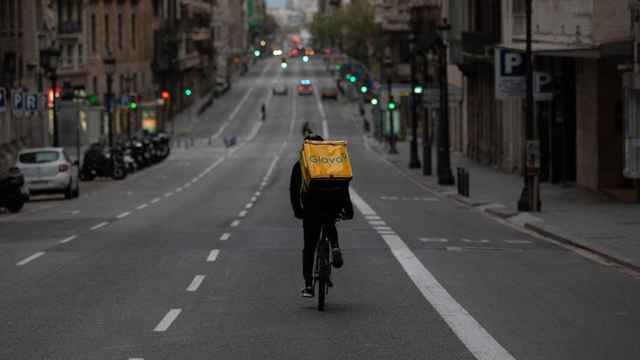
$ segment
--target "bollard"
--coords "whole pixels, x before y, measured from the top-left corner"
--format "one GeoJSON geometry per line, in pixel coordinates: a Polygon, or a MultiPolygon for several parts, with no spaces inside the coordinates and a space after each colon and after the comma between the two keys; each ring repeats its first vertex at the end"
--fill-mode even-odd
{"type": "Polygon", "coordinates": [[[457,167],[457,186],[458,194],[466,197],[470,197],[470,175],[467,169],[461,167],[457,167]]]}
{"type": "Polygon", "coordinates": [[[208,141],[208,145],[211,146],[212,144],[212,136],[209,136],[208,141]]]}

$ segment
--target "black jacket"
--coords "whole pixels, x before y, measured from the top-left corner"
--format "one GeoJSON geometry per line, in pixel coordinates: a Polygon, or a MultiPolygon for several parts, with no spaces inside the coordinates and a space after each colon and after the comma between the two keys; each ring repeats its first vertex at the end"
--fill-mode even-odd
{"type": "Polygon", "coordinates": [[[340,217],[344,219],[353,219],[353,207],[347,187],[342,190],[331,193],[316,194],[303,191],[303,181],[300,162],[297,160],[292,169],[289,191],[292,208],[296,217],[327,215],[334,219],[340,217]]]}

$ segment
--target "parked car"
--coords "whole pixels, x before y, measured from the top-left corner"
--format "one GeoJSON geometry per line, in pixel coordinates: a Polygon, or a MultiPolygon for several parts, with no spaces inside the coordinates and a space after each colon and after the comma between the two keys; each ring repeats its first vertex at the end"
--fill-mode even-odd
{"type": "Polygon", "coordinates": [[[298,95],[312,95],[313,93],[313,85],[312,85],[310,80],[300,80],[299,85],[298,83],[297,89],[298,95]]]}
{"type": "Polygon", "coordinates": [[[24,178],[18,167],[12,167],[7,175],[0,177],[0,206],[5,208],[12,213],[16,213],[20,211],[25,203],[28,199],[29,195],[24,178]]]}
{"type": "Polygon", "coordinates": [[[285,96],[288,95],[288,90],[286,86],[282,83],[275,85],[274,88],[272,90],[273,95],[281,95],[285,96]]]}
{"type": "Polygon", "coordinates": [[[321,97],[323,100],[326,99],[332,99],[337,100],[338,98],[338,91],[336,87],[328,86],[326,86],[321,88],[321,97]]]}
{"type": "Polygon", "coordinates": [[[60,193],[64,194],[65,198],[69,199],[78,197],[80,192],[78,162],[72,162],[62,148],[49,147],[45,148],[28,149],[21,151],[18,155],[16,165],[22,173],[25,179],[30,195],[41,194],[51,194],[60,193]]]}

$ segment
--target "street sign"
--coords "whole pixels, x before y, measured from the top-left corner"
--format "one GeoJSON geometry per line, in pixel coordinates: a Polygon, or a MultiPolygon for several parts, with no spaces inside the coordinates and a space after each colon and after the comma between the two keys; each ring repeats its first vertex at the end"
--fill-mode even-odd
{"type": "Polygon", "coordinates": [[[14,113],[20,113],[24,111],[25,107],[25,95],[22,91],[16,90],[15,89],[12,93],[12,109],[14,113]]]}
{"type": "MultiPolygon", "coordinates": [[[[509,99],[525,98],[527,89],[526,76],[526,66],[525,55],[522,51],[502,48],[497,48],[495,52],[495,95],[496,99],[504,100],[509,99]]],[[[553,98],[553,80],[550,74],[542,72],[535,72],[533,80],[534,82],[534,99],[537,101],[551,101],[553,98]]]]}
{"type": "Polygon", "coordinates": [[[0,87],[0,113],[5,112],[6,110],[7,102],[6,95],[6,91],[5,89],[0,87]]]}
{"type": "Polygon", "coordinates": [[[25,111],[32,112],[34,112],[38,111],[38,94],[36,93],[30,93],[22,95],[25,97],[25,111]]]}

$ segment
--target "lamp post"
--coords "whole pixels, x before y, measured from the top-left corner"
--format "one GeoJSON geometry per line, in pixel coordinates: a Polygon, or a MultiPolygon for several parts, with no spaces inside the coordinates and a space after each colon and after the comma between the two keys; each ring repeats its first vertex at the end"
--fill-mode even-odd
{"type": "Polygon", "coordinates": [[[113,55],[110,49],[107,49],[106,55],[103,60],[106,77],[107,88],[106,101],[108,117],[108,142],[110,148],[113,144],[113,124],[112,102],[113,96],[112,92],[113,76],[115,72],[115,68],[116,60],[113,55]]]}
{"type": "Polygon", "coordinates": [[[417,125],[417,111],[419,98],[419,94],[421,98],[422,92],[418,94],[417,85],[418,85],[416,77],[416,34],[418,25],[414,17],[412,24],[412,31],[409,35],[411,63],[411,92],[412,96],[411,100],[412,120],[412,136],[410,144],[410,155],[409,168],[420,168],[421,164],[418,156],[417,125]]]}
{"type": "Polygon", "coordinates": [[[526,98],[525,128],[527,144],[525,148],[523,161],[524,173],[524,186],[518,204],[519,211],[540,211],[539,176],[539,170],[536,166],[536,150],[539,150],[539,144],[536,138],[534,119],[533,71],[532,46],[532,0],[525,0],[526,24],[526,52],[525,56],[526,78],[526,87],[527,85],[526,98]]]}
{"type": "Polygon", "coordinates": [[[392,79],[393,65],[391,48],[388,45],[385,52],[385,65],[387,72],[387,82],[388,100],[388,104],[393,104],[392,106],[388,106],[387,109],[389,113],[389,154],[397,154],[398,152],[396,147],[396,143],[394,125],[394,121],[395,101],[392,92],[392,79]]]}
{"type": "MultiPolygon", "coordinates": [[[[424,109],[423,137],[423,175],[432,175],[432,143],[431,128],[429,118],[429,110],[426,106],[424,109]]],[[[433,53],[430,49],[424,56],[423,81],[426,87],[428,87],[429,77],[429,63],[433,61],[434,57],[433,53]]]]}
{"type": "Polygon", "coordinates": [[[61,51],[57,48],[51,46],[51,47],[40,50],[40,56],[41,66],[49,76],[53,93],[53,147],[59,147],[59,138],[58,119],[56,105],[57,70],[59,63],[61,51]]]}
{"type": "Polygon", "coordinates": [[[438,26],[438,32],[440,36],[439,46],[440,54],[439,52],[440,92],[440,116],[438,126],[438,183],[441,185],[453,185],[455,182],[451,169],[450,160],[449,134],[448,89],[448,81],[447,66],[448,62],[447,55],[447,47],[448,33],[451,27],[444,18],[443,23],[438,26]]]}

